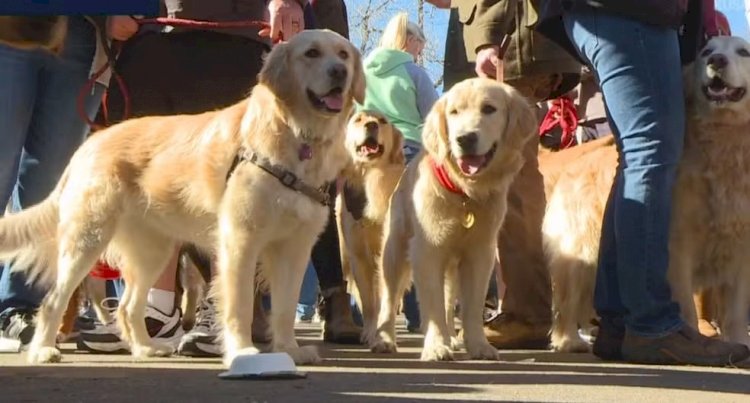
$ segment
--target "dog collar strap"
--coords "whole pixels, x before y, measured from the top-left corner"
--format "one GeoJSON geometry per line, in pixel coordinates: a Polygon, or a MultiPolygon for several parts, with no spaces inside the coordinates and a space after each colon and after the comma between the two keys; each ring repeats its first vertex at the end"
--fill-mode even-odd
{"type": "Polygon", "coordinates": [[[429,160],[433,173],[440,184],[442,186],[447,190],[455,194],[466,196],[465,192],[458,187],[450,178],[444,166],[436,163],[434,159],[430,157],[429,160]]]}
{"type": "Polygon", "coordinates": [[[317,188],[307,184],[301,180],[292,172],[278,165],[274,164],[267,159],[249,150],[242,148],[237,154],[230,170],[229,176],[240,162],[247,161],[257,166],[266,172],[277,178],[282,185],[306,196],[326,207],[331,206],[331,200],[325,186],[317,188]]]}

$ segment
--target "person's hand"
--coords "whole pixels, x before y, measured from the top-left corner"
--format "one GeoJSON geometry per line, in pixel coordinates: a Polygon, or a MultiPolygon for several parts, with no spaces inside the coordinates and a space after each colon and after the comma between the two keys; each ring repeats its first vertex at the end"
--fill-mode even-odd
{"type": "Polygon", "coordinates": [[[268,6],[270,29],[266,28],[260,31],[260,35],[270,37],[274,42],[280,39],[287,41],[304,29],[304,16],[301,4],[296,0],[270,0],[268,6]]]}
{"type": "Polygon", "coordinates": [[[497,78],[496,75],[498,70],[498,66],[501,66],[502,61],[499,50],[499,46],[491,45],[492,46],[487,46],[479,50],[477,54],[475,66],[475,72],[479,77],[490,78],[497,78]]]}
{"type": "Polygon", "coordinates": [[[139,26],[135,20],[129,16],[111,16],[107,18],[106,28],[108,36],[114,40],[125,41],[134,35],[139,30],[139,26]]]}

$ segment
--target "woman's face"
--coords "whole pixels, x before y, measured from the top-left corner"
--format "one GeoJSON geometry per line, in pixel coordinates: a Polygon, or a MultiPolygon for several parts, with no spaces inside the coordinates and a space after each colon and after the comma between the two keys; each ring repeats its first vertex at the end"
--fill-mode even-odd
{"type": "Polygon", "coordinates": [[[405,51],[413,56],[416,61],[421,55],[424,49],[425,43],[415,35],[408,35],[407,40],[406,47],[405,51]]]}

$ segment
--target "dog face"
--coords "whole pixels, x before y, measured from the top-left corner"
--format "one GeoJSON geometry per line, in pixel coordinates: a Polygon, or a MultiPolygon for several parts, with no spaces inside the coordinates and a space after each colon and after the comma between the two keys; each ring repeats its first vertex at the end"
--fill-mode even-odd
{"type": "Polygon", "coordinates": [[[259,82],[268,86],[285,103],[306,109],[314,113],[325,117],[336,116],[343,111],[348,111],[354,101],[363,102],[365,89],[365,82],[360,53],[348,40],[333,31],[323,30],[307,30],[293,37],[289,42],[276,45],[269,55],[259,76],[259,82]]]}
{"type": "Polygon", "coordinates": [[[696,110],[703,116],[719,113],[720,116],[729,113],[734,115],[741,114],[745,121],[749,119],[750,99],[747,95],[747,89],[750,84],[750,44],[740,37],[713,37],[702,50],[698,58],[689,70],[693,74],[688,74],[686,85],[689,97],[697,106],[696,110]]]}
{"type": "Polygon", "coordinates": [[[474,177],[482,174],[493,165],[498,148],[505,147],[519,149],[530,139],[536,128],[536,120],[530,106],[522,96],[509,86],[485,78],[475,78],[462,81],[456,85],[437,102],[428,116],[423,135],[424,147],[439,161],[449,160],[463,176],[474,177]]]}
{"type": "Polygon", "coordinates": [[[67,17],[61,16],[0,16],[0,42],[10,46],[22,49],[31,49],[40,48],[56,52],[61,49],[66,35],[67,23],[67,17]]]}
{"type": "Polygon", "coordinates": [[[353,161],[358,164],[372,165],[384,162],[400,164],[404,164],[403,145],[403,136],[400,131],[390,124],[386,117],[380,113],[372,111],[362,111],[355,114],[350,120],[347,128],[345,144],[347,150],[350,154],[353,161]]]}

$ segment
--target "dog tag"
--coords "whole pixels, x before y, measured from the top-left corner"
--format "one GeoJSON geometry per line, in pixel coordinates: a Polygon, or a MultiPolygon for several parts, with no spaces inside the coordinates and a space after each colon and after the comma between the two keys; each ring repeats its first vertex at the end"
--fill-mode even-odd
{"type": "Polygon", "coordinates": [[[464,216],[463,219],[462,225],[465,229],[469,229],[473,227],[475,221],[475,217],[473,213],[469,211],[467,211],[464,216]]]}

